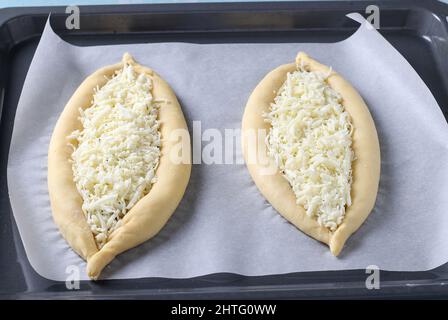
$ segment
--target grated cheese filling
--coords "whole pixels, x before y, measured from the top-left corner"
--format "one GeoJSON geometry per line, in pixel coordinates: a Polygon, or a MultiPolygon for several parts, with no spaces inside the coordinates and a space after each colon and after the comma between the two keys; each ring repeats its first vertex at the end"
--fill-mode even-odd
{"type": "Polygon", "coordinates": [[[142,74],[138,74],[131,65],[126,65],[102,86],[95,89],[93,100],[90,107],[80,111],[80,120],[82,124],[82,130],[76,130],[68,137],[74,149],[72,156],[72,167],[75,185],[83,200],[82,209],[99,248],[103,247],[107,241],[110,234],[120,226],[121,218],[144,196],[149,192],[152,186],[156,181],[155,171],[159,163],[161,138],[159,130],[158,113],[158,106],[151,93],[152,85],[152,79],[142,74]]]}
{"type": "Polygon", "coordinates": [[[346,210],[351,204],[351,198],[350,194],[352,178],[352,170],[351,165],[355,155],[352,149],[352,126],[350,117],[343,107],[341,97],[326,81],[327,75],[317,72],[310,72],[299,68],[295,71],[287,74],[287,79],[280,89],[272,104],[268,113],[264,115],[266,121],[270,122],[271,128],[267,136],[266,141],[269,156],[273,158],[280,171],[289,183],[294,191],[298,204],[303,206],[308,216],[316,219],[319,224],[334,232],[342,222],[346,210]]]}

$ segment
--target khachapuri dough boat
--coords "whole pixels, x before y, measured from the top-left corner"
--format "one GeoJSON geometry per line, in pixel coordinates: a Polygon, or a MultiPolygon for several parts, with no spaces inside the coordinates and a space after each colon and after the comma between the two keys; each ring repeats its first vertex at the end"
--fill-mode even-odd
{"type": "MultiPolygon", "coordinates": [[[[48,185],[53,217],[63,236],[76,253],[87,261],[87,273],[90,278],[97,279],[104,267],[119,254],[142,243],[156,235],[166,223],[178,205],[186,189],[190,177],[191,161],[183,162],[172,161],[170,154],[179,142],[169,139],[170,135],[177,130],[183,130],[189,136],[185,119],[175,94],[168,84],[154,71],[137,63],[127,52],[120,63],[101,68],[85,79],[67,103],[53,131],[48,152],[48,185]]],[[[191,154],[190,143],[185,143],[182,151],[189,158],[191,154]]]]}
{"type": "Polygon", "coordinates": [[[378,137],[374,122],[368,108],[358,92],[351,85],[332,69],[314,60],[301,51],[297,56],[295,63],[282,65],[265,76],[252,93],[247,103],[242,122],[242,143],[244,157],[249,171],[257,187],[274,208],[285,218],[299,229],[311,237],[328,245],[333,255],[338,256],[346,241],[362,224],[374,207],[379,184],[380,170],[380,150],[378,137]]]}

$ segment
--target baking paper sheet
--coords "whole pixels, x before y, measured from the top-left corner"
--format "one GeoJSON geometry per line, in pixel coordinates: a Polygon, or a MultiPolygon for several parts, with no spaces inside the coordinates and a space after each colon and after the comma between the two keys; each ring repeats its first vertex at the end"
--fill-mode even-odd
{"type": "MultiPolygon", "coordinates": [[[[172,86],[180,101],[191,130],[195,121],[200,121],[202,132],[213,127],[223,134],[225,129],[239,129],[247,97],[265,74],[279,65],[293,61],[298,51],[304,51],[338,71],[357,88],[368,104],[378,130],[382,157],[380,187],[375,208],[360,230],[350,238],[339,258],[333,257],[327,247],[303,234],[281,217],[260,194],[243,164],[193,164],[191,180],[183,200],[168,223],[155,238],[119,256],[104,270],[103,278],[129,278],[152,277],[184,278],[219,272],[229,272],[247,275],[279,274],[292,272],[365,268],[373,264],[384,270],[411,271],[432,269],[448,261],[448,135],[447,124],[433,96],[412,67],[390,44],[359,15],[352,14],[362,25],[350,38],[337,43],[239,44],[209,44],[165,43],[83,47],[73,46],[61,40],[47,24],[28,73],[17,110],[8,164],[8,185],[13,212],[29,261],[39,274],[52,280],[65,280],[72,265],[80,267],[82,279],[86,279],[85,264],[64,241],[52,219],[47,186],[47,148],[54,125],[65,104],[84,78],[100,67],[120,61],[123,52],[129,52],[141,63],[154,69],[172,86]]],[[[241,162],[240,144],[236,143],[236,153],[241,162]]]]}

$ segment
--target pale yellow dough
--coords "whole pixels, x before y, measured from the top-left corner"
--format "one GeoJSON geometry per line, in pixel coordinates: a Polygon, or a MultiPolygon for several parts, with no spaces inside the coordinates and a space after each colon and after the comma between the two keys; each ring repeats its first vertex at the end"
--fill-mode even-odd
{"type": "MultiPolygon", "coordinates": [[[[122,62],[99,69],[83,81],[68,102],[56,124],[50,143],[48,154],[48,185],[53,217],[63,236],[76,253],[87,261],[87,273],[90,278],[97,279],[104,267],[108,264],[119,254],[142,243],[157,234],[166,223],[178,205],[183,196],[189,180],[191,169],[191,160],[184,163],[176,163],[170,160],[169,154],[178,142],[167,139],[173,131],[179,129],[184,130],[188,134],[186,122],[180,106],[174,93],[167,83],[154,71],[135,62],[127,52],[123,57],[122,62]],[[73,150],[68,144],[67,138],[74,130],[83,128],[79,120],[79,109],[89,108],[94,92],[94,88],[103,86],[115,72],[123,68],[124,63],[132,64],[137,73],[143,73],[152,79],[153,86],[152,93],[155,100],[160,100],[159,118],[162,141],[160,162],[156,172],[157,181],[152,187],[149,193],[139,201],[135,205],[122,219],[122,225],[110,235],[108,242],[99,251],[81,208],[82,199],[77,190],[73,178],[72,165],[69,161],[73,150]]],[[[190,144],[184,143],[183,153],[190,159],[191,155],[190,144]]]]}
{"type": "Polygon", "coordinates": [[[346,241],[361,225],[370,213],[374,206],[378,189],[380,173],[380,152],[378,136],[373,120],[367,106],[356,90],[338,74],[326,66],[314,60],[301,51],[297,56],[296,63],[287,64],[280,66],[266,75],[253,91],[247,103],[242,122],[242,143],[244,157],[250,173],[255,183],[263,195],[280,214],[298,228],[308,235],[328,245],[333,255],[339,255],[346,241]],[[345,217],[341,225],[333,232],[322,226],[314,219],[307,216],[303,207],[296,204],[296,197],[287,180],[277,171],[273,174],[266,174],[267,167],[275,165],[271,160],[269,165],[262,159],[269,159],[264,143],[257,136],[255,146],[249,146],[249,142],[254,142],[249,132],[262,128],[268,132],[271,125],[265,121],[262,114],[269,111],[270,106],[286,78],[287,73],[296,70],[296,65],[302,66],[309,71],[319,71],[329,75],[328,80],[329,85],[342,96],[342,103],[346,110],[351,116],[354,129],[352,148],[357,158],[352,162],[353,179],[351,193],[352,205],[347,208],[345,217]],[[259,152],[263,157],[253,157],[249,159],[249,150],[259,152]]]}

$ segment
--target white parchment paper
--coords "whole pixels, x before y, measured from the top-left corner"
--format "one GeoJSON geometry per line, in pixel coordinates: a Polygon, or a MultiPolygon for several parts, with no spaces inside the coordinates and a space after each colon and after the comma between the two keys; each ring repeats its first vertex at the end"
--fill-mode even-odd
{"type": "MultiPolygon", "coordinates": [[[[61,40],[47,24],[30,67],[17,110],[8,164],[8,185],[13,213],[30,262],[38,273],[53,280],[65,280],[67,265],[81,266],[82,278],[86,280],[85,264],[64,241],[52,219],[47,186],[47,148],[54,125],[67,101],[84,78],[102,66],[118,62],[127,50],[140,62],[156,70],[172,87],[177,94],[190,127],[193,121],[201,121],[202,132],[213,127],[224,133],[224,129],[239,128],[247,97],[265,74],[279,65],[293,61],[298,51],[305,51],[315,58],[337,70],[357,88],[369,106],[379,133],[382,161],[380,187],[375,209],[357,233],[350,238],[340,257],[334,258],[326,246],[308,237],[286,221],[274,210],[259,192],[242,164],[194,165],[188,189],[180,205],[168,223],[155,238],[117,257],[104,271],[103,278],[124,278],[157,277],[184,278],[219,272],[231,272],[246,275],[259,275],[309,271],[365,268],[372,263],[385,270],[412,271],[432,269],[448,261],[448,135],[447,124],[433,96],[412,67],[377,31],[369,27],[360,15],[350,15],[363,24],[357,32],[344,41],[336,43],[252,44],[210,44],[166,43],[84,47],[73,46],[61,40]]],[[[239,143],[235,148],[240,155],[239,143]]]]}

